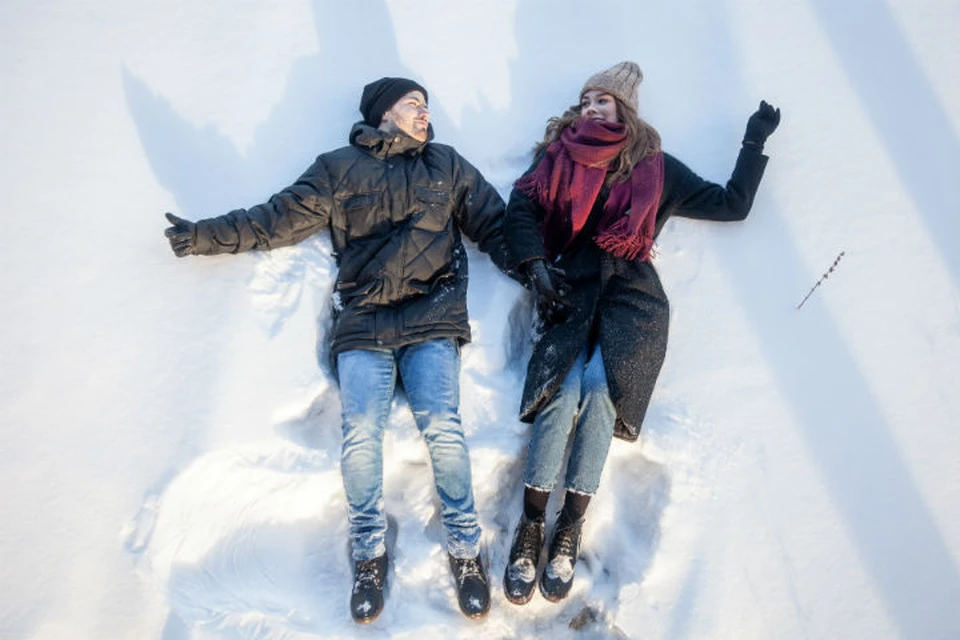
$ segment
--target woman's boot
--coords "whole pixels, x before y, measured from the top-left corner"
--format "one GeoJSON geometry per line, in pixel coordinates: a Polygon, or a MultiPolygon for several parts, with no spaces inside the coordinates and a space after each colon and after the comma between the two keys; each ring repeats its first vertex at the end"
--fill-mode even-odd
{"type": "Polygon", "coordinates": [[[577,558],[581,539],[583,519],[572,522],[567,522],[561,517],[555,529],[548,556],[548,562],[540,579],[540,591],[545,598],[552,602],[558,602],[567,597],[572,586],[577,558]]]}
{"type": "Polygon", "coordinates": [[[506,597],[510,602],[520,605],[527,603],[531,599],[536,581],[536,572],[544,540],[544,518],[530,520],[524,513],[517,526],[514,535],[504,579],[504,589],[506,597]]]}

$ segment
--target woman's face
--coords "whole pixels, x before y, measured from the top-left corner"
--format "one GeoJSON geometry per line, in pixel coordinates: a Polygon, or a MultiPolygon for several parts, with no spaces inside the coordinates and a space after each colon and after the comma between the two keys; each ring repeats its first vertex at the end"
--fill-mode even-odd
{"type": "Polygon", "coordinates": [[[599,90],[589,90],[582,95],[580,103],[581,116],[592,119],[613,123],[618,122],[618,118],[617,107],[615,99],[612,95],[599,90]]]}

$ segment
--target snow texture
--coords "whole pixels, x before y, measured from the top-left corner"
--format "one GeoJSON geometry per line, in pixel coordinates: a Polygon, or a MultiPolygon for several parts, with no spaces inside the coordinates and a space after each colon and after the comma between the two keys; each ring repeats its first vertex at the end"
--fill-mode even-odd
{"type": "Polygon", "coordinates": [[[960,82],[960,5],[946,0],[648,1],[491,0],[452,3],[441,0],[141,1],[6,0],[0,9],[2,243],[0,361],[0,512],[0,638],[15,640],[411,638],[890,638],[950,640],[960,637],[960,294],[960,82]],[[536,596],[520,608],[505,601],[501,585],[512,532],[520,513],[521,477],[529,428],[515,417],[531,340],[531,300],[470,245],[472,343],[463,350],[462,402],[493,602],[485,620],[469,621],[458,611],[426,450],[402,396],[396,400],[385,442],[385,492],[391,559],[384,612],[363,628],[351,622],[346,510],[339,470],[339,397],[326,360],[335,264],[325,236],[267,254],[175,259],[162,235],[165,210],[195,220],[259,202],[297,178],[317,154],[345,144],[363,83],[387,75],[412,76],[428,86],[437,141],[452,144],[507,196],[549,118],[574,102],[585,77],[626,58],[642,66],[641,112],[663,135],[665,148],[707,179],[723,182],[730,173],[747,118],[762,98],[783,109],[782,125],[766,145],[771,161],[749,219],[725,225],[673,219],[660,237],[657,265],[672,303],[670,348],[639,443],[614,442],[598,494],[589,507],[571,596],[558,605],[536,596]],[[842,250],[845,258],[798,311],[797,305],[842,250]]]}

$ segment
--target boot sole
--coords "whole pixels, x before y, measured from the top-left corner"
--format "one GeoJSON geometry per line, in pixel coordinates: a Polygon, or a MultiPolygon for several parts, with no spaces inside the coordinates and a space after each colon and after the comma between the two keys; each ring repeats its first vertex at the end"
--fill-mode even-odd
{"type": "Polygon", "coordinates": [[[468,614],[462,611],[463,615],[469,619],[474,620],[479,620],[484,618],[489,614],[489,609],[488,609],[480,613],[472,614],[468,614]]]}
{"type": "Polygon", "coordinates": [[[560,595],[551,594],[545,591],[542,581],[539,584],[539,590],[541,594],[544,598],[550,602],[554,603],[558,603],[566,599],[568,596],[572,587],[572,583],[566,592],[560,595]]]}
{"type": "Polygon", "coordinates": [[[535,590],[532,584],[529,593],[524,597],[519,598],[513,595],[504,588],[504,594],[507,600],[513,604],[518,605],[524,605],[530,602],[533,596],[535,590]]]}
{"type": "Polygon", "coordinates": [[[503,587],[504,594],[506,599],[513,604],[518,605],[523,605],[528,603],[532,598],[535,590],[536,580],[530,584],[529,592],[527,593],[525,597],[518,597],[514,596],[509,592],[507,587],[509,571],[509,566],[504,576],[503,587]]]}
{"type": "Polygon", "coordinates": [[[373,622],[380,616],[379,612],[377,615],[367,618],[359,619],[353,618],[356,624],[362,625],[369,624],[373,622]]]}

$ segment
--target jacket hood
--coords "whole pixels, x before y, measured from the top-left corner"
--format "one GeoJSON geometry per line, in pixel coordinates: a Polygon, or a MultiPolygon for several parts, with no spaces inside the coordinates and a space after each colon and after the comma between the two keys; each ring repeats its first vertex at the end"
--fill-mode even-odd
{"type": "Polygon", "coordinates": [[[403,132],[388,132],[368,125],[361,121],[354,124],[349,135],[349,143],[361,148],[380,159],[401,154],[416,154],[421,153],[425,145],[433,140],[434,134],[432,124],[428,124],[427,141],[421,142],[403,132]]]}

